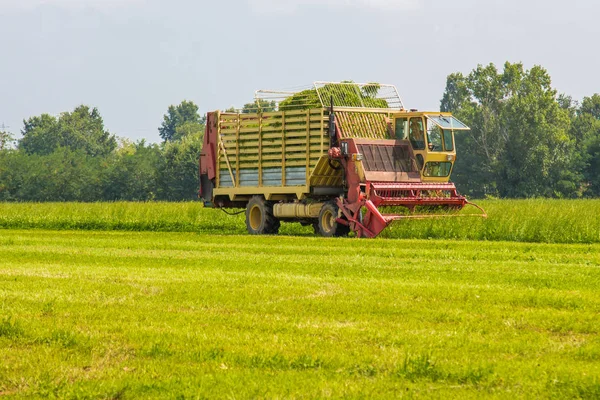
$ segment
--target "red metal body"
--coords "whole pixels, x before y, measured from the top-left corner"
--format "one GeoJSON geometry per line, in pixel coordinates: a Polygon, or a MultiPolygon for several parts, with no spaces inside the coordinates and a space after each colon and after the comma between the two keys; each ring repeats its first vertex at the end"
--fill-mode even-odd
{"type": "MultiPolygon", "coordinates": [[[[412,211],[418,206],[440,206],[450,209],[462,209],[468,202],[465,197],[459,195],[453,183],[422,183],[416,166],[411,164],[414,159],[410,145],[406,141],[345,139],[349,152],[355,154],[361,154],[361,167],[364,171],[364,180],[359,175],[358,161],[345,155],[336,158],[344,166],[348,191],[345,199],[339,198],[336,201],[344,217],[338,218],[338,223],[346,224],[360,237],[374,238],[393,221],[406,218],[427,218],[431,216],[425,215],[381,214],[379,208],[385,206],[402,206],[412,211]]],[[[334,151],[329,153],[337,154],[341,152],[334,151]]]]}
{"type": "Polygon", "coordinates": [[[206,174],[210,180],[216,178],[216,156],[217,136],[218,128],[217,126],[218,122],[216,113],[207,113],[206,126],[202,150],[200,156],[200,175],[206,174]]]}
{"type": "Polygon", "coordinates": [[[212,197],[213,183],[216,176],[217,149],[218,121],[218,113],[208,112],[207,116],[205,132],[202,149],[200,156],[199,167],[200,185],[199,196],[204,200],[205,204],[212,202],[212,197]]]}

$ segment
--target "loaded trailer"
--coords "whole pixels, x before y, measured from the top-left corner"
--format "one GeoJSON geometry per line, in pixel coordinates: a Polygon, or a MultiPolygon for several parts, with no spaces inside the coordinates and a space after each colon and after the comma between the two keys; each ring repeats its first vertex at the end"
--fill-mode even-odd
{"type": "Polygon", "coordinates": [[[257,91],[254,107],[240,112],[208,112],[200,162],[200,196],[206,207],[227,208],[245,208],[247,231],[252,234],[277,234],[281,221],[299,222],[304,225],[312,225],[316,232],[324,236],[342,236],[354,231],[358,237],[375,237],[393,221],[405,218],[424,218],[430,215],[413,213],[420,206],[433,206],[450,210],[460,210],[469,203],[449,180],[456,157],[454,133],[470,129],[449,113],[406,110],[395,88],[391,85],[317,82],[313,88],[296,93],[267,91],[257,91]],[[403,206],[409,213],[382,213],[382,206],[403,206]]]}

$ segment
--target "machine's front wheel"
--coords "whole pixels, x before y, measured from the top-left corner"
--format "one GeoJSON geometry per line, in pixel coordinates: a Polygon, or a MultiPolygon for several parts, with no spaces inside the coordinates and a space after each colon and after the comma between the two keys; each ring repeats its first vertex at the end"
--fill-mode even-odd
{"type": "Polygon", "coordinates": [[[333,202],[328,202],[323,205],[319,214],[318,224],[319,232],[323,237],[333,237],[346,236],[350,231],[349,226],[336,222],[339,214],[339,207],[333,202]]]}
{"type": "Polygon", "coordinates": [[[246,224],[248,233],[256,235],[263,234],[277,234],[280,226],[280,222],[273,214],[273,207],[272,203],[267,201],[261,196],[253,196],[248,203],[246,209],[246,224]]]}

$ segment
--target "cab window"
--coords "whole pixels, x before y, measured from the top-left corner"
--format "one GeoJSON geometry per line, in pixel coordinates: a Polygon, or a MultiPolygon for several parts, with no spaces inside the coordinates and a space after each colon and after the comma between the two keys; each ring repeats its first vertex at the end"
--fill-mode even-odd
{"type": "Polygon", "coordinates": [[[446,129],[442,132],[444,132],[444,146],[446,151],[453,151],[454,149],[453,139],[453,135],[451,130],[446,129]]]}
{"type": "Polygon", "coordinates": [[[398,140],[406,140],[407,138],[407,133],[405,127],[407,119],[405,118],[397,118],[395,121],[395,138],[398,140]]]}
{"type": "Polygon", "coordinates": [[[409,124],[409,137],[412,147],[416,150],[424,150],[425,148],[424,128],[422,118],[411,118],[409,124]]]}
{"type": "Polygon", "coordinates": [[[428,177],[448,177],[450,174],[452,166],[452,162],[427,162],[424,169],[423,174],[428,177]]]}
{"type": "Polygon", "coordinates": [[[434,124],[430,123],[427,130],[428,146],[429,151],[435,152],[439,152],[443,151],[442,134],[442,129],[438,126],[434,124]]]}

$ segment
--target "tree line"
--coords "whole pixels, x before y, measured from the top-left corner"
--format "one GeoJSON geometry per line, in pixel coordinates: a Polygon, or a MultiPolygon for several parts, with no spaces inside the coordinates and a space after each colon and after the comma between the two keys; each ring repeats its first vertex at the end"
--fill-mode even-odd
{"type": "Polygon", "coordinates": [[[470,132],[456,134],[457,160],[452,178],[462,192],[473,197],[484,197],[488,196],[506,198],[551,197],[572,198],[600,196],[600,94],[585,98],[580,103],[563,94],[558,95],[556,90],[551,86],[551,79],[547,71],[538,65],[526,71],[522,64],[506,63],[501,71],[494,65],[479,66],[466,76],[460,73],[454,73],[448,76],[445,92],[441,101],[441,111],[449,111],[471,127],[470,132]]]}
{"type": "MultiPolygon", "coordinates": [[[[440,107],[441,111],[449,111],[471,127],[471,131],[456,134],[456,144],[458,155],[452,178],[461,192],[473,198],[490,197],[514,198],[545,197],[575,198],[600,196],[600,93],[578,102],[554,89],[547,71],[538,65],[527,71],[522,64],[506,63],[500,71],[495,65],[479,66],[468,74],[454,73],[448,76],[440,107]]],[[[162,141],[158,144],[119,138],[107,131],[98,109],[83,105],[57,116],[42,114],[23,121],[22,137],[16,142],[8,132],[0,132],[0,201],[105,201],[128,200],[140,201],[159,200],[179,201],[196,199],[198,187],[198,159],[201,151],[205,119],[192,101],[183,102],[169,107],[158,130],[162,141]]],[[[246,103],[241,112],[274,111],[277,107],[275,102],[246,103]]]]}
{"type": "Polygon", "coordinates": [[[117,137],[106,130],[101,116],[97,109],[82,105],[57,117],[46,114],[25,119],[21,132],[23,137],[14,146],[10,146],[14,139],[4,131],[0,136],[0,201],[106,201],[127,200],[138,201],[161,200],[178,201],[196,199],[198,187],[198,162],[204,130],[204,119],[198,114],[198,107],[192,102],[184,101],[178,105],[169,107],[159,130],[163,143],[151,144],[143,140],[135,142],[117,137]]]}

